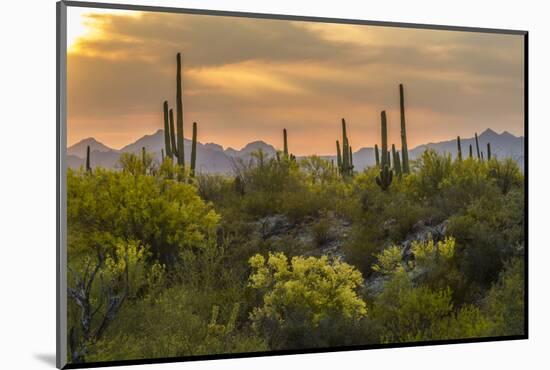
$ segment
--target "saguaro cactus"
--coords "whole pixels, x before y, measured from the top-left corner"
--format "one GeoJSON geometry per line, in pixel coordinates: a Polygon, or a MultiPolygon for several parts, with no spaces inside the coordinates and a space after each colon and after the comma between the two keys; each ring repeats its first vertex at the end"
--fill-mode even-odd
{"type": "Polygon", "coordinates": [[[473,151],[472,144],[470,144],[469,147],[469,157],[470,159],[473,158],[473,151]]]}
{"type": "Polygon", "coordinates": [[[184,167],[184,143],[183,120],[183,110],[182,93],[181,70],[181,54],[177,52],[177,64],[176,99],[177,119],[176,123],[177,127],[177,150],[178,164],[184,167]]]}
{"type": "Polygon", "coordinates": [[[478,159],[481,159],[479,144],[478,137],[477,133],[475,133],[475,142],[476,146],[477,154],[478,159]]]}
{"type": "Polygon", "coordinates": [[[491,146],[489,142],[487,144],[487,160],[491,160],[491,146]]]}
{"type": "Polygon", "coordinates": [[[195,175],[197,147],[197,123],[193,121],[192,147],[191,154],[190,172],[192,177],[195,175]]]}
{"type": "Polygon", "coordinates": [[[336,140],[337,156],[337,166],[339,171],[342,172],[342,164],[343,166],[342,160],[342,156],[340,146],[340,144],[338,140],[336,140]]]}
{"type": "Polygon", "coordinates": [[[163,104],[164,122],[164,129],[165,143],[166,155],[167,157],[172,158],[171,140],[171,131],[169,121],[169,115],[168,102],[165,100],[163,104]]]}
{"type": "Polygon", "coordinates": [[[461,143],[460,136],[457,136],[457,157],[460,162],[462,160],[462,156],[461,143]]]}
{"type": "Polygon", "coordinates": [[[349,144],[347,136],[346,123],[344,118],[342,118],[342,140],[343,145],[342,150],[342,173],[343,175],[347,175],[349,170],[349,144]]]}
{"type": "Polygon", "coordinates": [[[144,147],[142,147],[142,160],[143,170],[143,174],[146,174],[147,169],[147,165],[146,148],[144,147]]]}
{"type": "Polygon", "coordinates": [[[283,130],[284,148],[283,154],[284,152],[284,158],[287,159],[289,158],[288,146],[287,137],[287,132],[286,128],[284,129],[283,130]]]}
{"type": "Polygon", "coordinates": [[[396,175],[400,178],[402,175],[402,169],[401,162],[400,160],[398,151],[396,151],[395,144],[392,144],[392,150],[393,164],[393,168],[395,172],[396,175]]]}
{"type": "Polygon", "coordinates": [[[380,167],[380,163],[379,150],[377,144],[375,144],[374,150],[376,166],[379,167],[380,167]]]}
{"type": "Polygon", "coordinates": [[[380,187],[384,191],[388,189],[391,184],[393,176],[393,172],[389,167],[388,159],[387,135],[387,127],[386,112],[382,110],[381,115],[381,134],[382,146],[381,150],[382,154],[380,175],[376,178],[376,182],[380,187]]]}
{"type": "Polygon", "coordinates": [[[353,173],[353,166],[354,168],[353,161],[353,155],[352,148],[353,147],[349,146],[349,175],[352,175],[353,173]]]}
{"type": "Polygon", "coordinates": [[[404,99],[404,91],[403,84],[399,84],[400,96],[400,103],[401,125],[401,133],[402,155],[402,167],[403,173],[407,174],[410,171],[409,164],[408,150],[406,132],[405,108],[404,99]]]}
{"type": "Polygon", "coordinates": [[[91,172],[90,157],[90,147],[88,144],[86,153],[86,170],[87,172],[91,172]]]}
{"type": "Polygon", "coordinates": [[[176,137],[174,125],[173,109],[170,109],[169,112],[170,134],[171,133],[170,137],[171,143],[171,148],[172,154],[176,156],[176,158],[179,158],[176,141],[176,137]]]}

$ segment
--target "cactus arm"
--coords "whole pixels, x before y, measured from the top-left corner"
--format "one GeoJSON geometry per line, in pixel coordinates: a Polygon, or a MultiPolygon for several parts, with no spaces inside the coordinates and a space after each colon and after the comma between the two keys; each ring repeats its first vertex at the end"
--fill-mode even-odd
{"type": "Polygon", "coordinates": [[[461,143],[460,136],[457,136],[457,157],[459,161],[462,161],[462,156],[461,143]]]}
{"type": "Polygon", "coordinates": [[[376,143],[374,148],[375,154],[375,158],[376,166],[379,167],[380,167],[380,161],[378,145],[376,143]]]}

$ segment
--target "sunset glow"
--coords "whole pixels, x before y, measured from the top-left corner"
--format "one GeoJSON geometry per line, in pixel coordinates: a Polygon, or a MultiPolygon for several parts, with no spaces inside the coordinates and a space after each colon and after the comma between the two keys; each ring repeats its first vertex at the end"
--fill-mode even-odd
{"type": "Polygon", "coordinates": [[[333,24],[179,14],[155,13],[78,8],[70,7],[68,14],[68,110],[69,116],[68,143],[72,144],[86,137],[93,137],[111,147],[118,148],[163,128],[161,105],[165,98],[173,107],[175,96],[175,54],[182,51],[183,69],[184,118],[186,127],[194,120],[200,123],[199,141],[217,143],[225,147],[241,148],[249,142],[259,139],[278,146],[282,129],[287,128],[292,135],[296,154],[311,154],[313,140],[317,153],[333,153],[341,117],[346,119],[357,148],[372,146],[378,141],[380,110],[388,111],[390,141],[398,142],[399,83],[405,84],[410,146],[461,136],[469,137],[488,128],[523,136],[523,45],[521,36],[448,31],[333,24]]]}

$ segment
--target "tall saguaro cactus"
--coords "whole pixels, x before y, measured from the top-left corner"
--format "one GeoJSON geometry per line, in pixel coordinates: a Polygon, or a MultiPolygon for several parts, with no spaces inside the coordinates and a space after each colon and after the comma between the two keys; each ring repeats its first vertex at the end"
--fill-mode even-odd
{"type": "Polygon", "coordinates": [[[477,153],[478,160],[482,158],[481,157],[479,145],[478,136],[476,132],[475,135],[475,141],[477,153]]]}
{"type": "Polygon", "coordinates": [[[487,160],[491,160],[491,146],[489,142],[487,144],[487,160]]]}
{"type": "Polygon", "coordinates": [[[287,137],[287,132],[286,128],[284,129],[283,130],[284,148],[283,154],[284,152],[284,158],[287,159],[289,158],[288,146],[287,137]]]}
{"type": "Polygon", "coordinates": [[[165,147],[165,152],[167,157],[171,159],[172,158],[171,139],[171,131],[169,121],[169,115],[168,102],[165,100],[163,104],[164,121],[164,125],[165,147]]]}
{"type": "Polygon", "coordinates": [[[469,158],[472,159],[473,157],[473,151],[472,144],[469,144],[469,158]]]}
{"type": "Polygon", "coordinates": [[[87,172],[91,172],[90,155],[90,147],[88,144],[86,153],[86,170],[87,172]]]}
{"type": "Polygon", "coordinates": [[[460,136],[457,136],[457,157],[459,161],[462,161],[462,156],[461,143],[460,136]]]}
{"type": "Polygon", "coordinates": [[[193,122],[192,144],[191,155],[190,172],[192,177],[196,176],[195,175],[197,148],[197,123],[193,122]]]}
{"type": "Polygon", "coordinates": [[[181,55],[178,51],[177,57],[176,96],[177,122],[176,120],[177,132],[177,156],[179,165],[184,166],[184,144],[183,121],[183,108],[182,93],[181,70],[181,55]]]}
{"type": "Polygon", "coordinates": [[[402,167],[403,173],[408,174],[410,170],[409,165],[408,149],[407,142],[406,129],[405,110],[404,95],[404,91],[403,84],[399,84],[400,96],[400,103],[401,125],[401,133],[402,155],[402,162],[403,166],[402,167]]]}
{"type": "Polygon", "coordinates": [[[381,138],[382,142],[381,153],[382,153],[381,160],[381,166],[380,175],[376,178],[376,182],[380,187],[384,191],[388,189],[391,184],[393,176],[393,172],[389,167],[388,159],[389,159],[387,143],[387,127],[386,112],[382,110],[381,115],[381,138]]]}

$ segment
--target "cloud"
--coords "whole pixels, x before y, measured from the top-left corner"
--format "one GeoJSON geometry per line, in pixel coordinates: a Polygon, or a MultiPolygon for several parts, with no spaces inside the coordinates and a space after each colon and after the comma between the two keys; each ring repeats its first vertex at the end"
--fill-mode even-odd
{"type": "MultiPolygon", "coordinates": [[[[69,143],[87,135],[110,141],[112,146],[121,146],[162,126],[162,101],[166,98],[173,107],[175,92],[175,53],[183,52],[184,112],[186,121],[199,121],[204,141],[215,141],[225,146],[239,147],[252,140],[277,141],[284,126],[294,133],[293,143],[298,154],[310,151],[331,152],[339,129],[339,119],[346,116],[352,129],[357,148],[373,144],[377,140],[379,113],[384,108],[397,120],[399,82],[405,84],[411,144],[463,135],[468,136],[487,127],[523,134],[523,44],[520,36],[366,26],[178,14],[142,13],[137,16],[101,13],[87,16],[87,22],[94,32],[78,40],[68,55],[69,123],[69,143]],[[312,139],[320,143],[312,148],[312,139]]],[[[392,131],[389,138],[398,137],[392,131]]]]}

